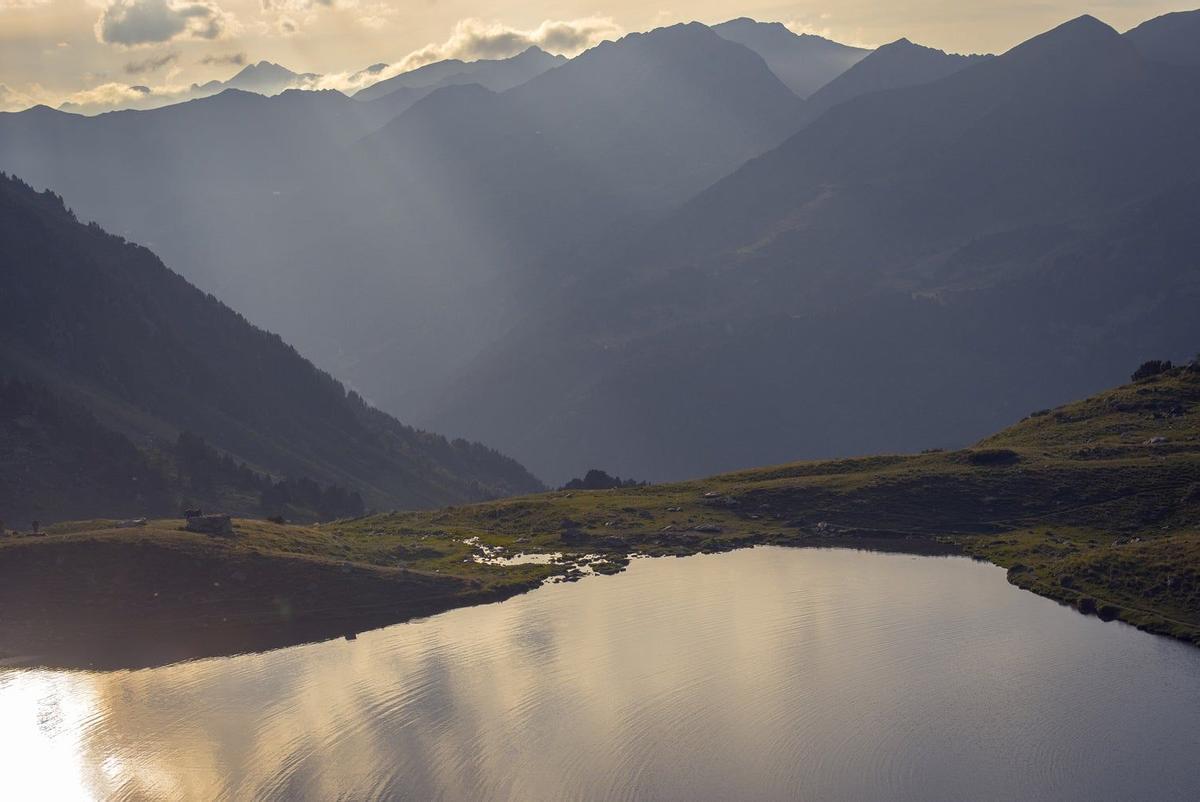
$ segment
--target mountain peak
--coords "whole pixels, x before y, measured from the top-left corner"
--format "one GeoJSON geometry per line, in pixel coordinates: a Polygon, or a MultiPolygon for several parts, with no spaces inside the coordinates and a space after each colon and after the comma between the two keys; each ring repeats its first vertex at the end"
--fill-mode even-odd
{"type": "Polygon", "coordinates": [[[1090,15],[1083,15],[1062,24],[1011,49],[1000,58],[1006,63],[1041,69],[1050,68],[1061,74],[1065,71],[1073,71],[1111,80],[1142,60],[1133,44],[1110,26],[1090,15]]]}
{"type": "Polygon", "coordinates": [[[242,70],[241,74],[267,73],[285,75],[297,75],[293,71],[277,63],[262,60],[253,65],[249,65],[242,70]]]}
{"type": "Polygon", "coordinates": [[[1051,50],[1068,51],[1078,51],[1099,46],[1110,46],[1123,43],[1120,34],[1112,27],[1092,16],[1086,14],[1063,23],[1044,33],[1030,39],[1010,50],[1010,54],[1022,52],[1043,52],[1051,50]]]}

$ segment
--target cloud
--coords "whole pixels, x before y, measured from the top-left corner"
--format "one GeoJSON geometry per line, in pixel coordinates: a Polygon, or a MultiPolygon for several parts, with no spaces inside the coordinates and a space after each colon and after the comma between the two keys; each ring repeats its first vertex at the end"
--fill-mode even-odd
{"type": "Polygon", "coordinates": [[[218,55],[208,55],[201,59],[200,63],[204,65],[235,66],[244,66],[247,61],[247,55],[243,52],[218,55]]]}
{"type": "Polygon", "coordinates": [[[48,4],[51,0],[0,0],[0,11],[8,9],[18,9],[31,8],[48,4]]]}
{"type": "Polygon", "coordinates": [[[166,53],[159,56],[153,56],[140,61],[129,62],[125,65],[124,69],[127,74],[134,75],[142,74],[148,72],[153,72],[177,61],[178,55],[174,53],[166,53]]]}
{"type": "Polygon", "coordinates": [[[361,25],[372,30],[380,30],[396,18],[399,12],[395,7],[387,3],[373,3],[363,4],[355,2],[356,21],[361,25]]]}
{"type": "Polygon", "coordinates": [[[0,82],[0,112],[7,111],[19,111],[37,105],[37,100],[29,94],[13,89],[0,82]]]}
{"type": "Polygon", "coordinates": [[[410,54],[400,62],[397,73],[442,60],[456,58],[466,60],[508,58],[532,46],[537,46],[549,51],[572,56],[604,40],[618,37],[623,30],[609,17],[589,17],[572,20],[546,20],[534,29],[524,30],[476,18],[467,18],[459,21],[446,41],[440,44],[430,44],[410,54]]]}
{"type": "Polygon", "coordinates": [[[65,98],[60,106],[64,110],[77,113],[92,114],[111,110],[117,108],[136,108],[165,102],[181,91],[177,87],[174,92],[166,89],[158,90],[145,86],[132,86],[120,83],[111,82],[73,93],[65,98]]]}
{"type": "MultiPolygon", "coordinates": [[[[329,8],[335,5],[335,0],[260,0],[261,9],[265,12],[305,12],[310,11],[319,6],[329,8]]],[[[342,0],[341,4],[356,4],[357,0],[342,0]]]]}
{"type": "Polygon", "coordinates": [[[350,94],[378,82],[433,62],[449,59],[471,60],[505,58],[515,55],[534,45],[552,52],[572,56],[604,40],[620,36],[623,30],[608,18],[590,17],[566,21],[545,21],[536,28],[525,30],[472,18],[462,20],[456,24],[449,38],[441,44],[431,44],[412,52],[399,61],[391,64],[376,64],[362,70],[321,75],[305,84],[304,89],[332,89],[350,94]]]}
{"type": "Polygon", "coordinates": [[[235,18],[215,4],[206,0],[114,0],[102,12],[95,26],[98,41],[129,47],[165,42],[182,38],[214,40],[233,32],[237,26],[235,18]]]}

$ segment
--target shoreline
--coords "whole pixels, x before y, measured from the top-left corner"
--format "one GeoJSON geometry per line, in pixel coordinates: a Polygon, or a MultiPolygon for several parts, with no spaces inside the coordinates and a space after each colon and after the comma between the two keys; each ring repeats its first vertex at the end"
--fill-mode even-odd
{"type": "MultiPolygon", "coordinates": [[[[541,566],[543,575],[488,585],[456,578],[325,559],[231,549],[220,542],[207,549],[124,542],[99,538],[58,540],[54,535],[25,541],[27,552],[16,559],[10,550],[0,565],[0,665],[53,669],[111,671],[153,668],[183,661],[256,653],[341,638],[466,607],[503,601],[553,582],[577,582],[588,559],[582,555],[541,566]],[[126,573],[106,590],[80,580],[83,573],[108,570],[136,559],[141,570],[126,573]],[[51,561],[55,565],[54,581],[45,581],[51,561]],[[37,585],[41,592],[13,601],[37,585]],[[197,574],[213,587],[200,589],[197,574]],[[168,592],[152,590],[150,585],[172,589],[168,592]],[[14,573],[38,579],[21,581],[14,573]]],[[[759,547],[841,549],[926,556],[954,556],[1005,566],[969,550],[953,538],[924,537],[876,530],[833,535],[749,536],[730,541],[672,546],[634,554],[593,554],[606,569],[591,572],[598,575],[623,573],[632,558],[685,557],[759,547]]],[[[1106,620],[1118,620],[1149,632],[1200,646],[1200,630],[1184,634],[1151,614],[1039,583],[1024,581],[1028,571],[1006,572],[1010,585],[1106,620]]]]}

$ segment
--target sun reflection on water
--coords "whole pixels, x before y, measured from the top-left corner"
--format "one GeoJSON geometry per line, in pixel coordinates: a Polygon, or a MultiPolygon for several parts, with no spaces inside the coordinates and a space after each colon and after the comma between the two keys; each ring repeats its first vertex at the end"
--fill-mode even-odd
{"type": "MultiPolygon", "coordinates": [[[[83,752],[88,724],[95,716],[97,708],[93,689],[87,679],[79,675],[32,671],[15,671],[0,675],[0,763],[3,767],[5,795],[9,799],[86,800],[96,799],[94,773],[86,763],[83,752]]],[[[120,762],[104,762],[103,767],[112,771],[111,779],[120,774],[120,762]]]]}

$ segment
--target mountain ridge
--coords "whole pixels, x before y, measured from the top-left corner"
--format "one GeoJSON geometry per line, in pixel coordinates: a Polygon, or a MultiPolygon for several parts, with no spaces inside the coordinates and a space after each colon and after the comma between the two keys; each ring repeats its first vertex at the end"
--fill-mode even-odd
{"type": "Polygon", "coordinates": [[[864,48],[847,46],[814,34],[797,34],[778,22],[762,23],[745,16],[712,26],[713,30],[722,37],[746,46],[763,57],[770,69],[799,97],[807,98],[868,55],[870,51],[864,48]]]}

